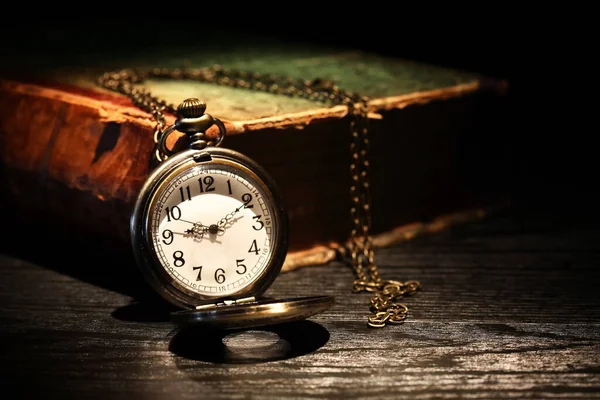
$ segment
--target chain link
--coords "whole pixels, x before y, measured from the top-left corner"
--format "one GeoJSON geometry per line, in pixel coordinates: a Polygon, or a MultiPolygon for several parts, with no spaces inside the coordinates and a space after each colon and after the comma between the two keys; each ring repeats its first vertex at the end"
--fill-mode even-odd
{"type": "Polygon", "coordinates": [[[148,91],[138,86],[148,79],[162,79],[189,80],[288,96],[333,105],[345,105],[348,109],[351,136],[350,149],[351,158],[350,169],[351,185],[350,189],[351,205],[351,234],[348,246],[338,249],[340,256],[350,255],[352,268],[355,277],[353,292],[374,292],[370,302],[373,315],[367,320],[370,327],[382,327],[389,323],[400,323],[406,318],[408,311],[406,305],[395,302],[400,298],[416,293],[420,288],[419,282],[415,281],[400,282],[396,281],[382,281],[374,258],[373,239],[371,233],[371,202],[368,151],[369,153],[368,98],[340,88],[331,81],[323,79],[301,80],[286,77],[229,69],[216,65],[211,67],[195,69],[159,68],[140,70],[124,69],[120,71],[107,72],[98,77],[98,84],[102,87],[122,94],[130,98],[135,106],[151,114],[157,122],[153,142],[158,143],[166,123],[165,112],[175,114],[176,110],[175,106],[157,98],[148,91]]]}
{"type": "Polygon", "coordinates": [[[376,328],[382,327],[389,323],[402,323],[406,318],[409,310],[405,304],[397,302],[399,299],[416,294],[420,289],[420,283],[414,280],[403,282],[389,280],[377,282],[369,281],[356,281],[352,290],[356,292],[363,291],[375,292],[374,296],[370,300],[370,308],[374,315],[368,318],[368,326],[376,328]]]}

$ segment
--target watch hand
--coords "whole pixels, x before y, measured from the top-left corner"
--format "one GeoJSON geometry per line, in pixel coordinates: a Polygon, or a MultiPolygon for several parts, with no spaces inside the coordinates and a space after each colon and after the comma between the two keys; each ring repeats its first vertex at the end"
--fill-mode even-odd
{"type": "Polygon", "coordinates": [[[194,222],[179,218],[178,220],[181,221],[195,225],[200,226],[205,226],[200,222],[194,222]]]}
{"type": "Polygon", "coordinates": [[[216,225],[211,225],[211,227],[215,232],[211,231],[211,233],[216,233],[220,231],[224,232],[225,231],[224,227],[229,223],[234,221],[233,218],[234,215],[244,208],[244,205],[240,205],[231,212],[221,219],[219,221],[216,225]]]}
{"type": "Polygon", "coordinates": [[[179,221],[182,221],[193,225],[193,227],[185,231],[186,236],[187,235],[199,235],[200,237],[201,238],[205,232],[209,231],[209,227],[208,227],[204,225],[200,222],[194,222],[183,219],[180,218],[179,221]]]}
{"type": "MultiPolygon", "coordinates": [[[[204,233],[209,232],[209,227],[205,226],[204,226],[199,230],[198,230],[194,228],[187,229],[184,233],[180,232],[174,232],[174,234],[180,234],[185,237],[188,237],[186,238],[192,237],[196,240],[203,240],[204,238],[204,233]]],[[[216,236],[215,235],[211,235],[207,238],[209,239],[211,243],[216,243],[221,244],[222,242],[218,240],[216,240],[216,236]]]]}
{"type": "Polygon", "coordinates": [[[204,234],[205,233],[209,231],[209,227],[201,225],[202,224],[195,224],[192,228],[185,230],[185,232],[184,236],[187,235],[191,235],[202,238],[204,234]]]}

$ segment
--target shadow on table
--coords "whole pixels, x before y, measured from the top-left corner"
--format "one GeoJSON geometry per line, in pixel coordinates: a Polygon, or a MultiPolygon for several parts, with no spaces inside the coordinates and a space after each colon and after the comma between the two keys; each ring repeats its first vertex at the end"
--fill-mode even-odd
{"type": "Polygon", "coordinates": [[[138,269],[130,247],[127,243],[118,243],[103,236],[71,229],[66,226],[58,225],[46,220],[33,221],[29,218],[16,215],[8,215],[3,222],[3,226],[10,234],[0,242],[0,254],[31,263],[43,268],[58,272],[84,282],[135,298],[146,298],[151,291],[138,269]]]}
{"type": "MultiPolygon", "coordinates": [[[[169,350],[183,359],[223,364],[248,364],[261,363],[289,359],[314,352],[326,344],[330,336],[328,330],[321,325],[308,320],[293,322],[266,327],[242,330],[224,331],[188,327],[177,330],[170,342],[169,350]]],[[[180,369],[189,370],[190,364],[183,362],[178,365],[180,369]]]]}
{"type": "Polygon", "coordinates": [[[131,303],[116,309],[112,312],[111,316],[117,320],[129,322],[170,322],[170,314],[174,309],[174,308],[158,297],[152,297],[148,294],[143,301],[133,299],[131,303]]]}

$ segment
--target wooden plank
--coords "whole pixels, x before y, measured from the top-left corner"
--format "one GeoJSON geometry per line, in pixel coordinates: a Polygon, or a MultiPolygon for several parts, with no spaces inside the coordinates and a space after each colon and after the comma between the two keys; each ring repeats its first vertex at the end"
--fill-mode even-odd
{"type": "Polygon", "coordinates": [[[164,306],[146,299],[140,277],[123,269],[122,281],[106,275],[102,267],[108,262],[130,264],[128,259],[102,252],[86,262],[68,254],[49,238],[45,254],[24,253],[27,244],[16,237],[3,243],[1,262],[0,364],[3,387],[19,394],[40,394],[65,398],[101,397],[122,398],[190,398],[202,393],[203,398],[323,398],[476,399],[527,398],[600,399],[600,299],[598,294],[600,253],[597,227],[583,229],[559,224],[547,217],[530,224],[517,217],[505,216],[378,251],[377,256],[384,278],[419,279],[425,290],[406,301],[411,311],[405,324],[374,331],[365,325],[367,295],[350,293],[352,275],[344,265],[337,263],[281,274],[268,293],[274,297],[325,294],[335,295],[337,302],[333,308],[307,321],[278,330],[284,341],[270,331],[256,330],[226,337],[202,332],[173,330],[164,306]],[[223,351],[222,339],[230,347],[223,351]]]}

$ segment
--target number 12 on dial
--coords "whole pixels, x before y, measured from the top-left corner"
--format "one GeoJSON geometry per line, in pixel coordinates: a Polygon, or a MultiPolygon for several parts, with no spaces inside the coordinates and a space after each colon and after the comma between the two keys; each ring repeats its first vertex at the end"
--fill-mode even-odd
{"type": "Polygon", "coordinates": [[[263,274],[273,256],[277,230],[273,217],[276,209],[262,185],[249,174],[245,175],[228,166],[205,168],[199,166],[185,171],[174,178],[170,185],[166,185],[158,195],[155,208],[156,212],[152,220],[151,231],[155,232],[154,245],[161,264],[170,277],[189,290],[202,295],[210,296],[234,293],[250,285],[263,274]]]}

